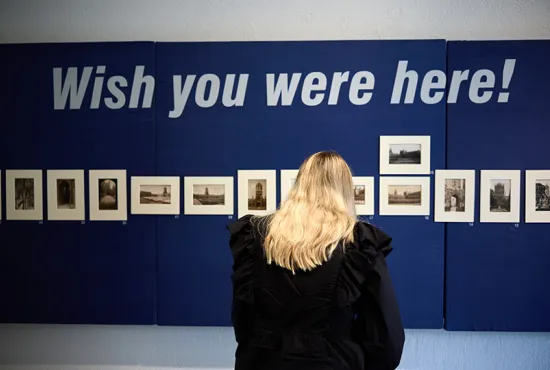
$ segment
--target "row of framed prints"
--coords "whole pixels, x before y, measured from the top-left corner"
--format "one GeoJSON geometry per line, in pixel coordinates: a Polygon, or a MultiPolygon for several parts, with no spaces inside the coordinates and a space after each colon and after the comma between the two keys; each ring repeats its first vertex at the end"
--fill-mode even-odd
{"type": "MultiPolygon", "coordinates": [[[[520,223],[521,170],[481,170],[479,222],[497,222],[520,223]]],[[[474,222],[474,213],[476,198],[475,170],[435,170],[434,222],[474,222]]],[[[429,216],[431,211],[431,176],[381,176],[379,180],[379,215],[400,216],[429,216]]],[[[127,221],[127,170],[90,170],[88,179],[89,201],[89,220],[94,221],[127,221]]],[[[189,177],[184,177],[184,189],[183,193],[184,215],[234,215],[234,180],[233,176],[217,177],[189,177]]],[[[47,207],[48,220],[85,220],[85,170],[47,170],[47,207]]],[[[180,176],[132,176],[131,181],[131,214],[180,215],[180,176]]],[[[8,220],[43,220],[42,170],[6,170],[6,210],[8,220]]],[[[267,215],[277,208],[276,191],[276,170],[238,170],[238,217],[248,214],[267,215]]],[[[527,170],[525,178],[525,222],[550,223],[550,170],[527,170]]],[[[354,176],[354,198],[357,214],[371,216],[375,214],[374,176],[354,176]]],[[[280,200],[285,199],[295,181],[298,170],[281,170],[280,200]]],[[[0,220],[2,215],[2,197],[0,196],[0,220]]],[[[2,174],[0,170],[0,195],[2,185],[2,174]]]]}

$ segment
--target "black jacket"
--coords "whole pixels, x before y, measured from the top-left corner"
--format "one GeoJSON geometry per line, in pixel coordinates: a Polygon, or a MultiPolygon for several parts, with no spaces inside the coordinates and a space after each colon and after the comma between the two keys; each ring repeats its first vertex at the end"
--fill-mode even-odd
{"type": "Polygon", "coordinates": [[[251,222],[251,216],[246,216],[227,226],[230,232],[230,246],[234,259],[232,280],[233,284],[233,297],[232,318],[237,344],[235,370],[395,370],[400,363],[405,337],[398,306],[385,258],[392,250],[390,237],[372,225],[359,221],[355,227],[355,242],[345,248],[338,247],[330,260],[312,271],[292,273],[273,264],[269,266],[264,259],[262,238],[267,232],[251,222]]]}

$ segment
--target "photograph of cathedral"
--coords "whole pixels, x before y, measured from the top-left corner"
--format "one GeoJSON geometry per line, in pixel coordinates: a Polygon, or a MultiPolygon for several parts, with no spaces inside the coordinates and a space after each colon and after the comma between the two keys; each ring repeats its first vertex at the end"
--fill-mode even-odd
{"type": "Polygon", "coordinates": [[[421,144],[389,144],[389,164],[421,164],[421,144]]]}
{"type": "Polygon", "coordinates": [[[208,185],[202,184],[193,184],[193,204],[196,206],[201,206],[225,205],[225,188],[224,184],[212,184],[208,185]]]}
{"type": "Polygon", "coordinates": [[[490,212],[511,212],[511,179],[491,179],[490,184],[490,212]]]}
{"type": "Polygon", "coordinates": [[[521,170],[481,170],[480,197],[480,222],[516,223],[520,223],[520,202],[521,180],[521,170]]]}
{"type": "Polygon", "coordinates": [[[248,210],[256,210],[265,211],[267,208],[267,179],[248,179],[248,210]]]}

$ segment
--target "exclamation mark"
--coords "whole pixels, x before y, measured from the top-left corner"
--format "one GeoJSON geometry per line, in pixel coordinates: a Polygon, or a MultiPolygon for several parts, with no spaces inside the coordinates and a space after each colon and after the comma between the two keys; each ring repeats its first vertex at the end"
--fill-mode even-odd
{"type": "MultiPolygon", "coordinates": [[[[503,90],[507,90],[511,81],[514,71],[516,59],[506,59],[503,69],[502,88],[503,90]]],[[[506,91],[499,93],[498,100],[499,103],[507,103],[509,98],[509,92],[506,91]]]]}

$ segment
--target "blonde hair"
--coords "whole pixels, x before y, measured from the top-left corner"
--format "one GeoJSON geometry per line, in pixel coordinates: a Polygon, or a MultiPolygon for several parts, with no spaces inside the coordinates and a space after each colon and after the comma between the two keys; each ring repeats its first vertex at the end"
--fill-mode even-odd
{"type": "Polygon", "coordinates": [[[313,154],[304,161],[299,170],[296,180],[287,197],[275,213],[266,218],[268,225],[268,229],[264,244],[265,252],[268,264],[274,263],[293,272],[297,269],[307,271],[315,268],[328,260],[340,242],[348,243],[354,241],[354,227],[357,220],[354,198],[354,188],[351,171],[344,159],[337,153],[330,150],[313,154]]]}

